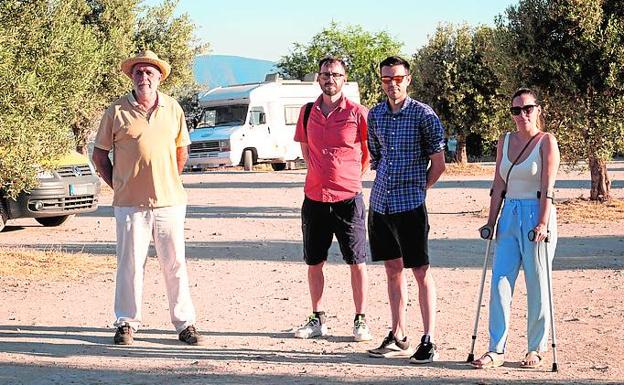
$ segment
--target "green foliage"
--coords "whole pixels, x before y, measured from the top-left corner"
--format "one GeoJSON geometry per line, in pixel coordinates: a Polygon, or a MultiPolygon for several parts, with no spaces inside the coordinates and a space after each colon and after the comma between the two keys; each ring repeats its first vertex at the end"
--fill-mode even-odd
{"type": "Polygon", "coordinates": [[[350,81],[356,81],[359,85],[362,105],[372,106],[384,97],[380,87],[378,64],[388,56],[398,55],[403,44],[395,41],[388,33],[384,31],[373,34],[367,32],[360,26],[349,25],[343,28],[337,22],[332,22],[329,26],[314,36],[307,45],[296,43],[290,54],[282,57],[277,64],[278,72],[287,78],[302,79],[306,74],[318,72],[318,61],[327,56],[335,56],[343,59],[347,64],[348,76],[350,81]]]}
{"type": "Polygon", "coordinates": [[[457,135],[460,144],[465,143],[466,136],[471,133],[477,133],[488,139],[495,139],[498,135],[500,127],[494,107],[501,105],[501,99],[497,92],[500,83],[484,57],[485,51],[491,48],[491,29],[484,27],[472,28],[467,25],[456,26],[448,24],[439,25],[435,33],[424,47],[413,56],[413,90],[416,98],[432,106],[443,122],[449,135],[457,135]]]}
{"type": "Polygon", "coordinates": [[[575,162],[582,159],[607,161],[615,151],[622,148],[624,131],[624,13],[619,0],[522,0],[518,5],[507,10],[506,19],[498,19],[498,45],[500,52],[496,60],[499,75],[506,80],[502,89],[509,94],[519,86],[530,86],[540,91],[546,110],[548,128],[558,137],[564,160],[575,162]]]}
{"type": "Polygon", "coordinates": [[[178,2],[166,1],[163,5],[152,8],[140,8],[140,0],[5,0],[0,2],[0,87],[3,91],[0,95],[0,191],[14,197],[20,192],[35,187],[37,171],[41,168],[52,168],[56,160],[77,146],[83,149],[88,137],[93,133],[104,107],[131,88],[131,83],[120,70],[120,63],[140,48],[150,48],[172,64],[173,72],[162,87],[181,93],[194,87],[191,70],[192,61],[198,50],[205,50],[207,46],[192,47],[193,26],[186,15],[173,18],[173,9],[178,2]]]}
{"type": "Polygon", "coordinates": [[[81,22],[84,10],[84,2],[77,0],[69,0],[61,2],[52,2],[41,0],[26,2],[10,0],[0,2],[0,87],[5,92],[0,93],[0,188],[8,195],[15,196],[21,191],[35,186],[38,167],[50,168],[56,159],[73,148],[69,127],[75,118],[74,112],[88,98],[100,59],[96,37],[81,22]]]}
{"type": "Polygon", "coordinates": [[[83,17],[83,24],[96,36],[99,45],[98,50],[100,61],[95,73],[98,75],[92,84],[88,98],[79,106],[75,110],[74,120],[71,126],[77,145],[77,149],[83,153],[86,149],[86,144],[96,129],[103,109],[109,104],[111,100],[126,92],[129,86],[126,76],[119,70],[120,62],[131,55],[135,49],[135,45],[132,39],[136,24],[136,18],[137,10],[140,0],[85,0],[86,10],[83,17]]]}

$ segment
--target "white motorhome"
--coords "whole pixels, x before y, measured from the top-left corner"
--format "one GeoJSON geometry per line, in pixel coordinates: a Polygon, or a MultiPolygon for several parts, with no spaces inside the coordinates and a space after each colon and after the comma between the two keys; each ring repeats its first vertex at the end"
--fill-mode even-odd
{"type": "MultiPolygon", "coordinates": [[[[295,129],[301,106],[316,99],[321,92],[318,82],[281,79],[273,74],[269,74],[265,82],[218,87],[198,96],[198,102],[202,111],[190,136],[192,141],[186,166],[191,169],[196,168],[243,165],[247,169],[258,163],[270,163],[275,171],[286,169],[287,163],[302,158],[300,145],[293,140],[295,129]]],[[[359,92],[357,82],[344,83],[343,91],[351,100],[359,102],[359,92]]]]}

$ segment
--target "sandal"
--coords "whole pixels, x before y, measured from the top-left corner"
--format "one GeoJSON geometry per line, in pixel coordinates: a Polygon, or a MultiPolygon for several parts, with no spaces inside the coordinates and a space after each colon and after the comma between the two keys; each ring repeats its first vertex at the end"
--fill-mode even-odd
{"type": "Polygon", "coordinates": [[[543,359],[541,355],[536,351],[529,351],[525,356],[524,360],[522,360],[520,364],[520,368],[529,369],[539,368],[542,364],[543,363],[543,359]]]}
{"type": "Polygon", "coordinates": [[[498,367],[502,366],[504,363],[504,358],[503,354],[496,353],[491,351],[485,353],[478,359],[471,362],[472,366],[477,369],[486,369],[498,367]],[[482,362],[487,359],[490,360],[484,363],[482,362]]]}

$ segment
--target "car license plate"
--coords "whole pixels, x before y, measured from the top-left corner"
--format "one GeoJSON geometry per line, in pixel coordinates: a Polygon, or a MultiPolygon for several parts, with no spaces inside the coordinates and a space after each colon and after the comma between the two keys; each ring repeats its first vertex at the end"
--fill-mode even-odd
{"type": "Polygon", "coordinates": [[[95,194],[95,185],[91,183],[87,184],[71,185],[69,185],[69,192],[70,196],[92,195],[95,194]]]}

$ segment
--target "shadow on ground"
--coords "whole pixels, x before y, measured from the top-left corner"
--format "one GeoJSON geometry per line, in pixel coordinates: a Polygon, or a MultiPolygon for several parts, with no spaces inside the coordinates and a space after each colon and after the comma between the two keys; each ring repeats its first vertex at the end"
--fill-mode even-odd
{"type": "MultiPolygon", "coordinates": [[[[298,262],[302,260],[302,246],[299,241],[238,241],[226,242],[220,241],[200,242],[186,241],[187,258],[202,260],[237,260],[282,261],[298,262]]],[[[613,236],[607,237],[569,237],[559,238],[557,251],[553,264],[554,270],[591,269],[624,269],[624,238],[613,236]]],[[[432,239],[429,244],[432,265],[436,267],[451,268],[482,268],[486,242],[479,239],[432,239]]],[[[115,255],[115,242],[103,242],[101,243],[78,243],[58,245],[42,244],[24,244],[20,246],[44,250],[53,248],[71,252],[82,252],[98,255],[115,255]]],[[[342,258],[337,244],[335,240],[330,250],[329,263],[342,263],[342,258]]],[[[152,247],[149,255],[156,255],[152,247]]]]}
{"type": "MultiPolygon", "coordinates": [[[[292,208],[280,206],[257,206],[251,207],[229,206],[212,206],[208,205],[204,206],[190,205],[187,208],[186,219],[217,218],[252,219],[260,218],[269,219],[300,218],[301,208],[292,208]]],[[[80,216],[87,217],[114,217],[114,211],[112,206],[108,205],[100,205],[97,210],[93,212],[80,214],[80,216]]]]}
{"type": "MultiPolygon", "coordinates": [[[[490,384],[495,382],[473,378],[476,372],[463,362],[451,361],[438,361],[422,369],[407,365],[401,360],[383,360],[371,358],[362,353],[335,353],[321,354],[297,350],[263,349],[206,346],[192,347],[175,341],[175,332],[151,329],[137,333],[135,344],[126,348],[110,344],[110,329],[89,327],[63,327],[2,325],[0,329],[0,352],[5,353],[50,358],[35,364],[11,363],[0,364],[0,384],[12,385],[85,384],[272,384],[368,384],[391,385],[404,383],[417,384],[490,384]],[[353,378],[317,376],[309,374],[318,365],[353,365],[353,369],[364,366],[368,368],[395,366],[397,371],[404,367],[396,377],[369,377],[353,376],[353,378]],[[224,373],[223,363],[238,361],[254,368],[255,374],[224,373]],[[109,363],[104,367],[80,367],[80,357],[96,356],[109,363]],[[131,368],[135,359],[149,359],[155,369],[139,370],[131,368]],[[296,367],[297,374],[268,374],[276,365],[283,367],[296,367]],[[453,375],[435,375],[438,370],[455,371],[453,375]],[[119,369],[114,366],[120,366],[128,369],[119,369]]],[[[604,385],[615,383],[597,380],[560,378],[557,373],[536,373],[541,384],[587,384],[604,385]]],[[[276,338],[285,338],[282,333],[272,334],[268,333],[206,332],[205,336],[234,337],[258,335],[276,338]]],[[[534,378],[520,380],[505,378],[505,384],[517,385],[536,383],[534,378]]],[[[521,370],[514,367],[505,367],[506,371],[521,370]]]]}

